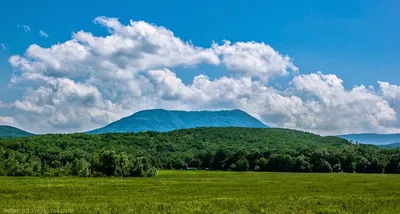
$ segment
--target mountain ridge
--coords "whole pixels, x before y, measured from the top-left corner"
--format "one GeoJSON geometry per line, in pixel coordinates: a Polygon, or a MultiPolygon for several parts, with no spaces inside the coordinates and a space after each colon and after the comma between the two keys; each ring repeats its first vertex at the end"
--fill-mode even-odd
{"type": "Polygon", "coordinates": [[[388,134],[367,133],[366,133],[362,133],[358,134],[353,134],[339,135],[337,136],[347,140],[364,144],[381,145],[385,145],[392,144],[400,142],[400,133],[388,134]]]}
{"type": "Polygon", "coordinates": [[[23,137],[32,136],[33,134],[18,128],[12,126],[4,125],[0,125],[0,138],[8,138],[23,137]]]}
{"type": "Polygon", "coordinates": [[[127,133],[132,132],[132,133],[149,131],[162,132],[174,131],[174,130],[195,128],[202,127],[236,127],[259,128],[269,128],[265,124],[243,111],[238,109],[232,110],[208,111],[188,111],[176,110],[154,109],[139,111],[129,116],[111,123],[101,128],[86,132],[89,134],[114,133],[127,133]]]}
{"type": "Polygon", "coordinates": [[[395,143],[387,144],[376,145],[377,147],[382,148],[389,148],[387,149],[394,148],[400,148],[400,142],[395,143]]]}

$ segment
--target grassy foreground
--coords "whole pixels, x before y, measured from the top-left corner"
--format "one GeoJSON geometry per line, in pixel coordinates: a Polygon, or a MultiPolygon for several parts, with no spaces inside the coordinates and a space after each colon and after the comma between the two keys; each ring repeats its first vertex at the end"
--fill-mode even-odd
{"type": "Polygon", "coordinates": [[[194,171],[161,171],[157,177],[151,178],[89,178],[67,177],[50,178],[28,177],[0,177],[0,212],[5,213],[400,213],[400,175],[354,174],[320,174],[233,172],[194,171]]]}

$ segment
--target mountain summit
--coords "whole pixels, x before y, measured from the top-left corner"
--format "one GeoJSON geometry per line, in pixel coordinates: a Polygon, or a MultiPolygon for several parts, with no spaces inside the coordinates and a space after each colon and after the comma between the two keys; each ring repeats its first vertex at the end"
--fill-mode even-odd
{"type": "Polygon", "coordinates": [[[91,134],[112,133],[119,133],[142,132],[147,131],[166,132],[180,129],[184,129],[202,127],[237,127],[260,128],[269,128],[267,126],[244,111],[238,110],[208,111],[183,111],[171,110],[155,109],[153,110],[148,110],[140,111],[130,116],[123,118],[104,127],[87,132],[91,134]]]}

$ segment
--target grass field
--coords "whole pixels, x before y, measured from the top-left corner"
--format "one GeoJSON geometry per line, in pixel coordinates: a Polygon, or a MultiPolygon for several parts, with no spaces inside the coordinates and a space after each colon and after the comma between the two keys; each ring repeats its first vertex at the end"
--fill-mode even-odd
{"type": "Polygon", "coordinates": [[[400,213],[400,175],[352,174],[306,174],[288,173],[224,172],[202,171],[161,171],[157,177],[151,178],[87,178],[67,177],[49,178],[27,177],[0,177],[0,212],[7,213],[400,213]]]}

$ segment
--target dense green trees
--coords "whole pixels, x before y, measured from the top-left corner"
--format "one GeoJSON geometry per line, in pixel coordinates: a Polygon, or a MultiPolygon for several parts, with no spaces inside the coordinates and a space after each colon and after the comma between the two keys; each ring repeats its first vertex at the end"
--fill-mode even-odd
{"type": "Polygon", "coordinates": [[[151,162],[144,157],[140,157],[136,158],[132,156],[128,157],[126,153],[117,154],[114,150],[105,150],[99,153],[95,153],[87,159],[84,157],[80,158],[76,158],[72,161],[65,161],[62,156],[58,156],[59,159],[54,160],[36,157],[29,154],[29,158],[24,154],[17,151],[9,150],[4,150],[3,154],[0,158],[0,175],[15,176],[67,176],[69,175],[82,177],[97,176],[114,176],[127,177],[131,176],[136,177],[148,177],[157,175],[157,170],[151,162]]]}
{"type": "Polygon", "coordinates": [[[390,173],[400,173],[400,154],[393,154],[389,159],[388,164],[387,164],[385,172],[390,173]]]}
{"type": "Polygon", "coordinates": [[[309,158],[305,157],[302,153],[302,155],[297,156],[294,161],[294,170],[292,171],[303,172],[311,172],[312,170],[312,166],[309,162],[309,158]]]}
{"type": "Polygon", "coordinates": [[[345,140],[334,137],[323,137],[304,132],[282,129],[215,128],[199,128],[165,133],[150,132],[134,134],[105,134],[101,135],[69,134],[45,135],[11,139],[0,139],[0,175],[17,176],[66,176],[70,175],[83,177],[92,176],[118,176],[122,177],[133,176],[147,177],[157,175],[157,169],[184,169],[188,167],[203,169],[245,171],[249,170],[260,171],[295,172],[319,172],[400,173],[400,151],[396,149],[382,149],[368,145],[352,144],[345,140]]]}

